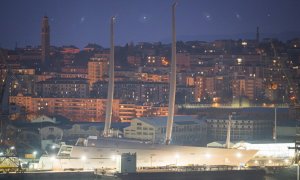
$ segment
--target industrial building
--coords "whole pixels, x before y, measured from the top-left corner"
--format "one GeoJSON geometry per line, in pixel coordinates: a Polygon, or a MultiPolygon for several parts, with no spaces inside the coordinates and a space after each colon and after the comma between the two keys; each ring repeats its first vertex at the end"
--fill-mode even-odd
{"type": "MultiPolygon", "coordinates": [[[[150,141],[154,143],[163,143],[165,137],[167,120],[166,115],[161,117],[146,117],[136,118],[132,120],[129,127],[124,128],[124,137],[126,138],[150,141]]],[[[198,119],[194,116],[175,116],[174,119],[172,139],[172,144],[183,145],[199,145],[203,143],[206,138],[206,126],[205,122],[198,119]]]]}
{"type": "MultiPolygon", "coordinates": [[[[272,120],[264,119],[256,119],[242,118],[238,118],[233,120],[232,119],[231,130],[231,139],[236,141],[237,140],[245,140],[262,139],[271,138],[272,132],[273,127],[272,120]]],[[[219,141],[224,141],[226,138],[228,122],[228,119],[216,118],[212,119],[206,119],[207,124],[208,138],[212,140],[219,141]]]]}

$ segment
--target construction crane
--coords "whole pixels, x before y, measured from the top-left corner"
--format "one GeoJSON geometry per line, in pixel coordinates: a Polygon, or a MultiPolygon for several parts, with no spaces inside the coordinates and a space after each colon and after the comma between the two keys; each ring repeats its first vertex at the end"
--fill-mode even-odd
{"type": "MultiPolygon", "coordinates": [[[[0,99],[1,101],[1,112],[0,116],[1,130],[1,146],[3,146],[5,144],[6,140],[6,125],[8,124],[9,118],[9,106],[8,108],[9,100],[9,85],[8,80],[9,82],[9,76],[10,70],[9,70],[7,62],[2,49],[0,49],[0,57],[4,64],[5,70],[6,70],[6,74],[5,78],[3,78],[1,93],[0,99]]],[[[3,74],[4,76],[4,73],[3,74]]]]}
{"type": "Polygon", "coordinates": [[[18,157],[14,146],[4,149],[4,152],[0,152],[0,173],[11,173],[9,172],[18,173],[23,173],[24,171],[24,170],[21,165],[21,162],[18,157]]]}
{"type": "MultiPolygon", "coordinates": [[[[6,56],[4,54],[4,50],[0,48],[0,60],[1,60],[4,67],[4,73],[1,75],[5,78],[3,78],[1,84],[1,89],[0,100],[1,104],[0,115],[1,131],[0,138],[1,136],[0,143],[0,173],[7,173],[11,172],[18,173],[23,173],[25,169],[22,169],[20,160],[16,150],[15,143],[8,140],[7,135],[6,128],[9,123],[9,114],[10,116],[9,107],[9,101],[10,89],[13,84],[14,81],[16,85],[20,85],[18,79],[13,72],[6,60],[6,56]]],[[[27,143],[19,141],[23,144],[28,145],[27,143]]]]}
{"type": "Polygon", "coordinates": [[[16,74],[14,72],[11,67],[12,66],[8,64],[6,60],[6,56],[4,54],[4,50],[2,49],[0,49],[0,61],[3,67],[2,66],[2,71],[3,73],[1,74],[2,78],[1,86],[0,99],[1,104],[0,111],[2,123],[5,119],[8,120],[9,118],[9,113],[10,115],[9,108],[9,97],[13,91],[16,94],[20,92],[21,92],[22,88],[28,89],[28,84],[25,82],[20,81],[16,74]]]}
{"type": "Polygon", "coordinates": [[[18,80],[11,69],[6,60],[6,56],[4,54],[3,49],[0,49],[0,60],[2,60],[2,62],[5,68],[4,68],[6,73],[1,74],[5,76],[6,77],[2,79],[2,83],[0,100],[1,104],[0,119],[0,126],[1,130],[0,135],[0,142],[1,146],[6,147],[7,145],[11,145],[11,142],[8,141],[11,141],[7,139],[7,135],[6,128],[9,123],[10,114],[9,111],[9,100],[10,90],[13,83],[13,82],[17,82],[14,84],[19,84],[18,81],[18,80]]]}
{"type": "MultiPolygon", "coordinates": [[[[11,72],[11,71],[8,65],[2,49],[0,49],[0,59],[3,61],[6,72],[6,74],[5,78],[2,79],[3,83],[2,81],[1,95],[0,97],[1,103],[1,115],[8,115],[9,107],[8,109],[9,95],[9,83],[8,83],[11,72]]],[[[5,73],[1,74],[4,75],[5,73]]]]}

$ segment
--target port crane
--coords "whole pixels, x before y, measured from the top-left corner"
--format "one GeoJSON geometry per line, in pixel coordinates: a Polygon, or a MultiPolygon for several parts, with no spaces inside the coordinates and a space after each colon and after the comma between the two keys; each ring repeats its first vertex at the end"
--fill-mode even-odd
{"type": "Polygon", "coordinates": [[[9,122],[9,91],[11,83],[15,80],[17,81],[17,79],[14,75],[7,62],[4,54],[2,49],[0,49],[0,58],[3,62],[5,64],[3,64],[6,70],[6,75],[4,79],[2,79],[2,84],[0,97],[1,107],[0,115],[1,131],[1,136],[0,143],[1,141],[0,150],[1,150],[0,155],[0,173],[18,172],[24,172],[24,170],[22,169],[20,161],[16,151],[15,146],[11,146],[6,137],[6,127],[9,122]]]}
{"type": "MultiPolygon", "coordinates": [[[[1,127],[1,141],[0,139],[1,145],[5,145],[6,143],[6,127],[9,121],[9,92],[11,80],[12,78],[9,77],[13,77],[12,72],[6,60],[6,58],[2,49],[0,49],[0,58],[2,61],[5,68],[6,74],[5,78],[2,79],[1,96],[0,95],[1,109],[0,119],[1,127]]],[[[5,74],[4,72],[3,75],[5,74]]]]}

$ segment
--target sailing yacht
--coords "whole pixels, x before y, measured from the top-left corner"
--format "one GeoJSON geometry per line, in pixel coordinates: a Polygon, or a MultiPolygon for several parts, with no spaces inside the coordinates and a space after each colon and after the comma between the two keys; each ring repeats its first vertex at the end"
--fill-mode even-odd
{"type": "Polygon", "coordinates": [[[166,140],[164,144],[151,144],[144,142],[125,139],[117,139],[109,137],[109,132],[111,120],[111,109],[113,97],[112,91],[113,87],[113,65],[114,57],[112,53],[114,53],[113,40],[113,32],[114,16],[111,21],[111,49],[109,91],[108,102],[105,122],[104,137],[98,138],[90,138],[84,139],[80,138],[75,145],[62,145],[56,157],[51,157],[41,156],[39,163],[39,168],[45,170],[61,170],[72,169],[91,170],[104,168],[107,169],[115,169],[117,165],[116,159],[124,153],[136,153],[136,164],[137,168],[150,167],[181,166],[199,165],[201,166],[205,165],[210,166],[216,165],[239,166],[244,165],[258,152],[255,150],[249,150],[222,148],[213,148],[171,145],[172,130],[173,124],[176,87],[176,44],[175,21],[175,14],[176,2],[172,7],[172,59],[170,79],[169,112],[167,124],[166,140]]]}

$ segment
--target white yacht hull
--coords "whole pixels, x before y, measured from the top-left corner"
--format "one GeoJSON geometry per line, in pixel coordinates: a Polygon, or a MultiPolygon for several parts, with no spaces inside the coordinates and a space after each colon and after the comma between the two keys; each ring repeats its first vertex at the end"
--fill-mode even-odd
{"type": "Polygon", "coordinates": [[[89,170],[105,168],[106,169],[112,168],[113,170],[117,165],[116,158],[123,153],[136,153],[137,164],[137,168],[148,167],[180,166],[201,165],[213,166],[216,165],[239,166],[244,165],[258,152],[255,150],[242,150],[236,149],[214,148],[168,145],[132,143],[133,142],[122,143],[118,142],[113,145],[104,143],[100,146],[94,143],[88,143],[94,146],[73,146],[63,145],[56,157],[41,157],[39,164],[39,169],[67,170],[65,169],[78,169],[89,170]]]}

